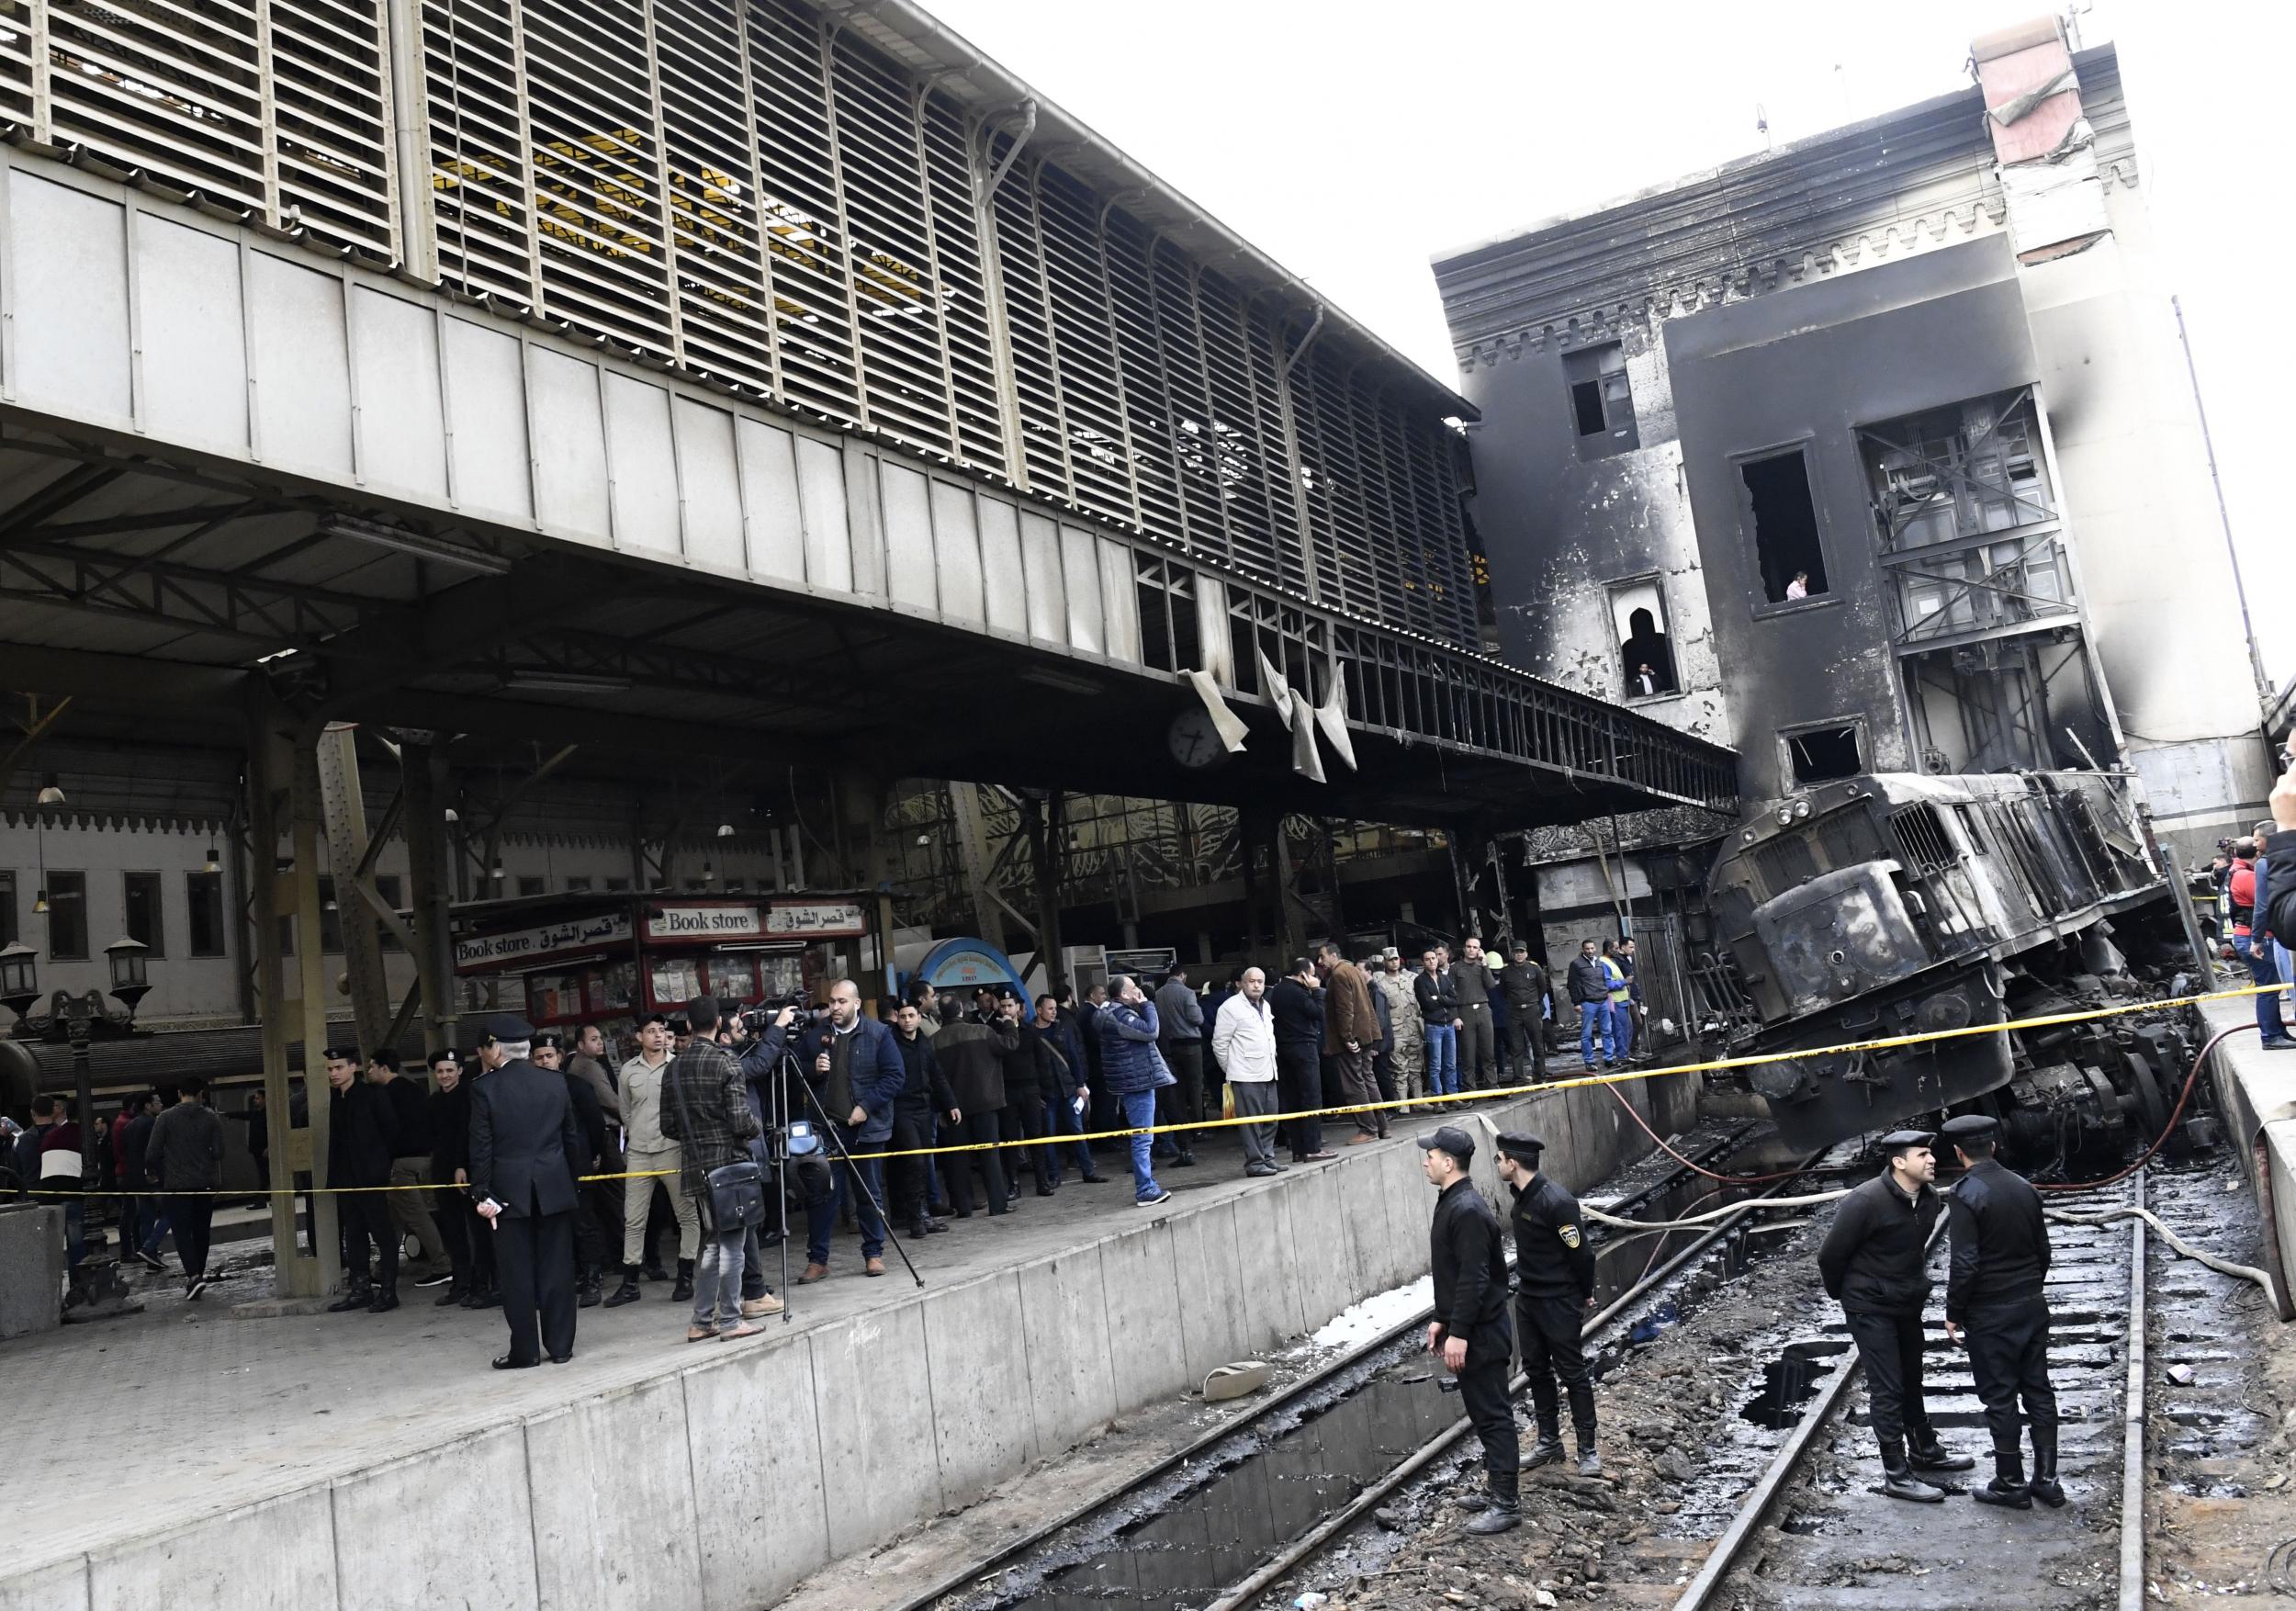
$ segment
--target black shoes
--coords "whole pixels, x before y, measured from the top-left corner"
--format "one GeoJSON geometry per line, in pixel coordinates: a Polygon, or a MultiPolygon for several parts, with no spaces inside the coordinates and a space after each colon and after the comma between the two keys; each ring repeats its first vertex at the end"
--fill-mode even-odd
{"type": "Polygon", "coordinates": [[[377,1288],[367,1306],[369,1312],[378,1314],[393,1311],[400,1307],[400,1301],[394,1286],[377,1288]]]}
{"type": "Polygon", "coordinates": [[[1533,1470],[1553,1463],[1559,1463],[1566,1456],[1559,1434],[1549,1434],[1542,1431],[1537,1442],[1533,1448],[1522,1455],[1518,1463],[1519,1470],[1533,1470]]]}
{"type": "Polygon", "coordinates": [[[1104,1175],[1089,1172],[1086,1172],[1080,1177],[1085,1184],[1100,1184],[1107,1183],[1109,1177],[1104,1175]]]}
{"type": "Polygon", "coordinates": [[[1908,1450],[1908,1465],[1916,1472],[1949,1472],[1974,1470],[1974,1458],[1949,1451],[1939,1443],[1932,1432],[1926,1441],[1913,1440],[1908,1450]]]}
{"type": "Polygon", "coordinates": [[[363,1283],[354,1285],[343,1296],[328,1305],[328,1312],[339,1313],[367,1310],[373,1301],[374,1293],[371,1288],[363,1283]]]}
{"type": "Polygon", "coordinates": [[[594,1271],[582,1278],[578,1288],[578,1306],[582,1308],[594,1307],[601,1303],[602,1296],[602,1276],[594,1271]]]}
{"type": "Polygon", "coordinates": [[[1578,1452],[1577,1471],[1581,1477],[1595,1478],[1603,1475],[1603,1468],[1600,1457],[1593,1439],[1581,1436],[1578,1441],[1578,1452]]]}
{"type": "Polygon", "coordinates": [[[642,1295],[636,1272],[625,1268],[622,1280],[612,1294],[604,1298],[603,1304],[607,1307],[618,1307],[639,1300],[642,1295]]]}
{"type": "Polygon", "coordinates": [[[2029,1511],[2032,1505],[2032,1494],[2024,1483],[1997,1476],[1986,1484],[1971,1489],[1971,1498],[1981,1504],[2012,1509],[2029,1511]]]}
{"type": "Polygon", "coordinates": [[[1885,1482],[1876,1490],[1886,1496],[1913,1503],[1941,1504],[1944,1496],[1942,1491],[1916,1478],[1908,1463],[1903,1439],[1891,1436],[1878,1437],[1885,1482]]]}
{"type": "Polygon", "coordinates": [[[677,1276],[671,1297],[674,1301],[691,1301],[693,1296],[693,1282],[694,1260],[680,1258],[677,1265],[677,1276]]]}
{"type": "Polygon", "coordinates": [[[641,1279],[657,1282],[669,1280],[670,1277],[662,1267],[657,1258],[648,1258],[644,1263],[640,1272],[641,1279]]]}
{"type": "Polygon", "coordinates": [[[1466,1523],[1462,1530],[1469,1536],[1491,1536],[1514,1530],[1520,1526],[1522,1519],[1517,1501],[1492,1499],[1485,1509],[1466,1523]]]}
{"type": "Polygon", "coordinates": [[[419,1289],[427,1289],[447,1284],[455,1279],[450,1268],[436,1271],[419,1277],[412,1284],[419,1289]]]}
{"type": "Polygon", "coordinates": [[[434,1307],[467,1306],[469,1293],[467,1281],[457,1277],[444,1293],[433,1301],[434,1307]]]}
{"type": "Polygon", "coordinates": [[[507,1353],[503,1355],[495,1357],[491,1362],[492,1368],[498,1370],[534,1368],[540,1364],[540,1360],[529,1358],[523,1359],[507,1353]]]}

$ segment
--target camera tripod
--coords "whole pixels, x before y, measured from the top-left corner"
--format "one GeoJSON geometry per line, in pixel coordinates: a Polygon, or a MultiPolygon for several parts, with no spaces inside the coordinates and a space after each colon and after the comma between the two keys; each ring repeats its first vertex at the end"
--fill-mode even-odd
{"type": "MultiPolygon", "coordinates": [[[[918,1289],[926,1285],[894,1228],[888,1212],[843,1142],[840,1128],[823,1109],[810,1075],[791,1039],[785,1036],[776,1066],[772,1097],[774,1110],[770,1127],[775,1161],[784,1169],[791,1161],[788,1146],[791,1116],[787,1105],[787,1089],[793,1076],[818,1135],[833,1155],[831,1193],[837,1166],[841,1164],[858,1192],[877,1213],[885,1236],[918,1289]]],[[[778,1193],[784,1317],[789,1317],[787,1175],[782,1176],[778,1193]]]]}

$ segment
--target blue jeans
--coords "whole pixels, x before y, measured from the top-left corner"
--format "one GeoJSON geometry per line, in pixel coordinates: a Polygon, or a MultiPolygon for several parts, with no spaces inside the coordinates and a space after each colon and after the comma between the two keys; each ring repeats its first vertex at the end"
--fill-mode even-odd
{"type": "Polygon", "coordinates": [[[856,1194],[855,1215],[861,1234],[861,1249],[864,1258],[879,1257],[884,1252],[885,1227],[877,1207],[884,1200],[883,1157],[875,1155],[888,1143],[884,1141],[859,1143],[850,1127],[838,1126],[838,1138],[853,1155],[850,1167],[832,1151],[830,1161],[832,1189],[819,1200],[807,1205],[807,1256],[811,1263],[827,1265],[830,1235],[848,1194],[853,1192],[852,1169],[858,1167],[869,1189],[867,1195],[856,1194]]]}
{"type": "MultiPolygon", "coordinates": [[[[1151,1167],[1152,1138],[1145,1132],[1130,1137],[1136,1200],[1145,1200],[1159,1195],[1162,1189],[1154,1178],[1151,1167]]],[[[1155,1092],[1151,1090],[1119,1094],[1117,1098],[1123,1128],[1145,1131],[1155,1123],[1155,1092]]]]}
{"type": "Polygon", "coordinates": [[[1458,1058],[1458,1025],[1431,1023],[1424,1026],[1426,1076],[1429,1094],[1438,1096],[1455,1094],[1459,1090],[1459,1075],[1458,1058]]]}
{"type": "MultiPolygon", "coordinates": [[[[2279,970],[2276,953],[2279,948],[2269,941],[2258,942],[2235,937],[2235,949],[2245,960],[2255,984],[2262,986],[2285,983],[2279,970]]],[[[2282,1017],[2279,994],[2274,992],[2255,996],[2256,1017],[2262,1038],[2268,1041],[2287,1038],[2288,1031],[2282,1017]]]]}
{"type": "MultiPolygon", "coordinates": [[[[1048,1102],[1048,1133],[1054,1136],[1080,1136],[1084,1133],[1082,1121],[1070,1098],[1048,1102]]],[[[1095,1172],[1089,1146],[1080,1139],[1071,1143],[1077,1166],[1083,1175],[1089,1176],[1095,1172]]],[[[1051,1159],[1050,1177],[1055,1184],[1061,1179],[1060,1150],[1056,1147],[1047,1147],[1047,1155],[1051,1159]]]]}
{"type": "Polygon", "coordinates": [[[1624,1061],[1633,1050],[1637,1024],[1632,1002],[1614,1002],[1611,1008],[1611,1042],[1615,1060],[1624,1061]]]}
{"type": "Polygon", "coordinates": [[[1589,1067],[1596,1066],[1598,1047],[1602,1058],[1612,1057],[1612,1016],[1608,1000],[1579,1003],[1582,1062],[1589,1067]]]}

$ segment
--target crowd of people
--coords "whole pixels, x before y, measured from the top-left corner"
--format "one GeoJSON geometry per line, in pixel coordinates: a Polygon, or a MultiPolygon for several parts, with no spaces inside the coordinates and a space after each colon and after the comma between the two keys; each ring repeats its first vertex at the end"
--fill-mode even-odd
{"type": "MultiPolygon", "coordinates": [[[[751,1164],[793,1211],[790,1234],[805,1238],[801,1286],[828,1279],[840,1221],[858,1230],[861,1274],[884,1276],[889,1224],[917,1239],[946,1232],[950,1218],[1000,1217],[1073,1181],[1097,1187],[1129,1169],[1135,1205],[1166,1201],[1159,1172],[1199,1167],[1199,1124],[1234,1119],[1244,1174],[1260,1177],[1334,1156],[1321,1110],[1345,1110],[1350,1146],[1386,1136],[1392,1117],[1439,1098],[1546,1079],[1557,1013],[1549,976],[1519,941],[1492,955],[1475,939],[1425,949],[1412,968],[1394,947],[1352,961],[1329,941],[1272,980],[1259,966],[1199,981],[1187,964],[1152,979],[1120,975],[1079,993],[1061,982],[1031,1001],[1007,982],[952,994],[918,980],[872,1018],[852,981],[838,981],[820,1001],[760,1009],[701,997],[679,1013],[643,1013],[614,1048],[597,1023],[563,1033],[509,1020],[474,1020],[475,1046],[433,1050],[418,1072],[388,1051],[326,1050],[327,1171],[347,1283],[332,1311],[380,1314],[400,1307],[404,1288],[436,1290],[435,1305],[512,1310],[514,1363],[570,1350],[575,1310],[637,1302],[656,1282],[691,1309],[689,1340],[746,1335],[783,1303],[765,1279],[763,1253],[781,1236],[781,1211],[728,1218],[712,1182],[733,1166],[751,1164]],[[482,1098],[532,1086],[509,1122],[563,1127],[555,1153],[538,1132],[505,1154],[501,1116],[482,1098]],[[523,1159],[497,1217],[486,1211],[505,1157],[523,1159]],[[546,1234],[506,1238],[501,1232],[525,1219],[546,1234]]],[[[223,1129],[198,1079],[184,1078],[165,1111],[156,1092],[124,1107],[109,1126],[99,1190],[118,1190],[119,1257],[161,1271],[170,1234],[190,1298],[210,1284],[208,1225],[222,1196],[223,1129]]],[[[1587,941],[1565,978],[1589,1069],[1637,1055],[1642,1008],[1631,942],[1587,941]]],[[[17,1148],[19,1177],[80,1166],[79,1132],[62,1104],[43,1097],[17,1148]]],[[[242,1114],[260,1168],[269,1124],[259,1103],[242,1114]]],[[[81,1257],[84,1214],[70,1200],[71,1256],[81,1257]]],[[[299,1084],[289,1122],[309,1122],[299,1084]]]]}
{"type": "MultiPolygon", "coordinates": [[[[2296,979],[2288,943],[2296,927],[2284,917],[2277,929],[2272,910],[2276,887],[2284,907],[2296,897],[2296,855],[2283,850],[2278,879],[2267,842],[2280,830],[2275,821],[2258,822],[2251,837],[2220,839],[2210,874],[2216,896],[2217,932],[2224,959],[2243,963],[2257,986],[2284,986],[2296,979]]],[[[2279,991],[2267,991],[2255,996],[2255,1011],[2264,1047],[2274,1051],[2296,1048],[2284,1020],[2279,991]]]]}

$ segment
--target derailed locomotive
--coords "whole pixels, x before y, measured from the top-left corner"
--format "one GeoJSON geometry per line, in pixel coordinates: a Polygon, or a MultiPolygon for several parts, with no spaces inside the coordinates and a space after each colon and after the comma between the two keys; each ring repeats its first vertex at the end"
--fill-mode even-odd
{"type": "MultiPolygon", "coordinates": [[[[2010,1021],[2095,1006],[2141,989],[2127,970],[2187,965],[2172,887],[2149,856],[2132,782],[2110,773],[2054,772],[1946,776],[1876,774],[1828,782],[1767,806],[1725,839],[1693,931],[1693,983],[1709,1023],[1733,1055],[1816,1048],[2010,1021]]],[[[2169,1119],[2163,1094],[2191,1055],[2182,1023],[2149,1015],[1761,1063],[1747,1072],[1787,1141],[1810,1149],[1945,1108],[1982,1107],[2004,1118],[2013,1151],[2028,1158],[2074,1159],[2155,1135],[2169,1119]]]]}

